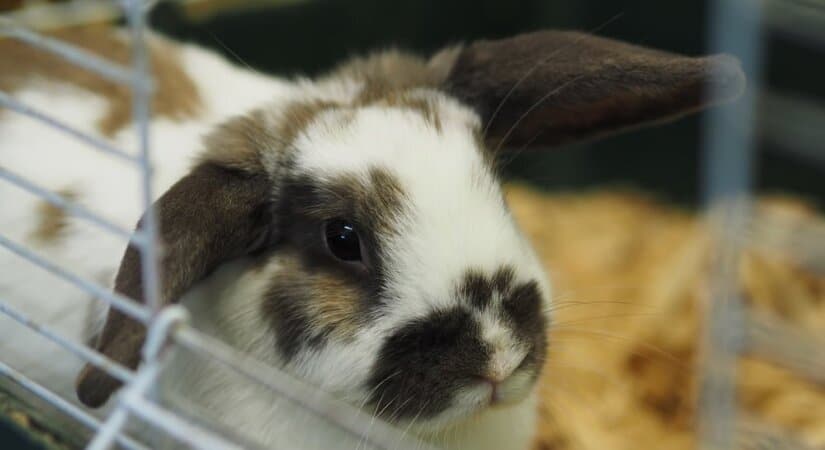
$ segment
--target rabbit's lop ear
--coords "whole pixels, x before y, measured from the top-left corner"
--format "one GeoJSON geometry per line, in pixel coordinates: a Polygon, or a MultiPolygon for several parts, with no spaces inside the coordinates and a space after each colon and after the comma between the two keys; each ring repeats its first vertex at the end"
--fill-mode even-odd
{"type": "MultiPolygon", "coordinates": [[[[222,161],[206,159],[169,189],[154,205],[160,232],[161,252],[159,271],[161,275],[160,296],[164,304],[176,302],[187,289],[217,267],[221,262],[250,253],[268,244],[275,236],[271,199],[274,195],[274,184],[255,160],[255,151],[250,151],[244,156],[243,139],[221,139],[219,134],[211,143],[241,146],[223,153],[230,155],[222,161]]],[[[143,325],[112,307],[96,346],[99,352],[132,369],[138,366],[146,331],[143,325]]],[[[87,365],[78,376],[76,388],[79,399],[88,406],[97,407],[105,403],[112,393],[120,387],[119,381],[93,365],[87,365]]],[[[141,251],[130,245],[124,255],[115,280],[115,290],[122,295],[140,301],[145,297],[141,266],[141,251]]],[[[218,131],[224,134],[239,126],[237,122],[218,131]]],[[[248,128],[236,131],[249,132],[248,128]]]]}
{"type": "Polygon", "coordinates": [[[456,57],[444,85],[445,89],[477,110],[481,116],[489,139],[511,145],[552,145],[597,137],[653,122],[674,118],[714,104],[734,99],[743,92],[745,77],[736,59],[729,56],[687,57],[641,47],[578,32],[541,31],[500,40],[474,42],[461,50],[456,57]]]}

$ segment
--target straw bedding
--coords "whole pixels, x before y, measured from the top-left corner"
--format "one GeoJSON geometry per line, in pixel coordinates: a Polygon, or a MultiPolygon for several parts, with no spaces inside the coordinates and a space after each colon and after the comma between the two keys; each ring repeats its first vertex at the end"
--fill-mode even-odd
{"type": "MultiPolygon", "coordinates": [[[[541,432],[535,448],[544,450],[579,449],[695,449],[697,366],[701,361],[700,337],[702,330],[701,316],[708,303],[706,282],[710,264],[711,245],[707,226],[695,215],[666,205],[639,193],[607,191],[570,195],[544,195],[521,186],[512,186],[508,193],[514,213],[536,247],[555,285],[555,327],[550,340],[551,349],[542,384],[541,432]]],[[[811,448],[825,448],[825,388],[776,366],[751,358],[743,358],[738,366],[739,404],[747,418],[795,437],[811,448]]],[[[739,269],[739,288],[751,309],[779,317],[797,329],[818,333],[825,331],[825,275],[804,268],[793,256],[764,246],[747,250],[739,269]]],[[[821,227],[824,222],[808,204],[791,198],[763,198],[756,210],[800,225],[821,227]]]]}

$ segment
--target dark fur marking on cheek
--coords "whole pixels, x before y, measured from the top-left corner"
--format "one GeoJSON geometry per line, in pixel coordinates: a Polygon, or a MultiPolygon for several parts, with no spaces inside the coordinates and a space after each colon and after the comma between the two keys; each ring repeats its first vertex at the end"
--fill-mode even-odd
{"type": "Polygon", "coordinates": [[[357,283],[337,273],[326,270],[322,267],[307,269],[296,262],[299,258],[295,256],[293,261],[288,262],[284,273],[276,276],[270,284],[262,306],[264,317],[268,318],[271,327],[277,338],[276,343],[280,355],[288,362],[302,349],[323,347],[329,339],[347,340],[352,338],[366,316],[361,313],[361,300],[365,295],[357,283]]]}
{"type": "Polygon", "coordinates": [[[406,213],[405,194],[400,184],[392,174],[379,168],[371,168],[365,178],[345,174],[331,180],[322,182],[310,176],[298,176],[288,182],[285,191],[280,216],[290,218],[285,234],[287,242],[299,249],[304,269],[321,268],[348,277],[366,292],[360,301],[366,310],[374,311],[379,304],[385,284],[385,258],[382,246],[386,239],[400,232],[396,224],[405,222],[403,218],[406,213]],[[333,258],[326,249],[321,230],[324,222],[335,218],[342,218],[352,221],[356,224],[360,238],[365,245],[365,260],[368,264],[366,271],[355,271],[333,258]]]}
{"type": "Polygon", "coordinates": [[[410,322],[385,342],[377,359],[367,386],[373,392],[368,402],[385,417],[394,420],[415,417],[427,418],[435,416],[449,407],[456,390],[475,381],[475,377],[483,373],[489,359],[489,350],[480,337],[480,326],[468,311],[459,308],[435,312],[427,317],[410,322]]]}
{"type": "Polygon", "coordinates": [[[503,305],[504,312],[511,323],[518,339],[530,345],[531,349],[521,366],[540,366],[534,368],[539,369],[546,355],[547,341],[547,324],[542,309],[541,294],[537,282],[531,281],[513,288],[503,305]]]}
{"type": "Polygon", "coordinates": [[[303,298],[302,294],[282,285],[273,285],[268,292],[263,306],[265,317],[270,318],[272,328],[276,335],[276,343],[280,356],[287,362],[291,361],[300,350],[306,347],[317,347],[325,342],[325,336],[311,333],[312,328],[310,318],[301,303],[312,299],[303,298]]]}

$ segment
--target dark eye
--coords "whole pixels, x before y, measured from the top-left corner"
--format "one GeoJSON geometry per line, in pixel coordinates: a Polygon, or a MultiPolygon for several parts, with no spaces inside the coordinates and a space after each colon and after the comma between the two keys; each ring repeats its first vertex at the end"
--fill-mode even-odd
{"type": "Polygon", "coordinates": [[[362,260],[360,239],[353,223],[343,219],[334,219],[325,223],[323,231],[327,247],[334,256],[342,261],[353,262],[362,260]]]}

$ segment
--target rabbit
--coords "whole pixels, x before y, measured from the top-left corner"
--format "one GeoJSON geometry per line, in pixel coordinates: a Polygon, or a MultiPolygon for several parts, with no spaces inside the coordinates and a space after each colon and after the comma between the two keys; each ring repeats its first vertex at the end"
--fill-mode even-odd
{"type": "MultiPolygon", "coordinates": [[[[276,78],[238,66],[205,49],[152,34],[148,38],[155,89],[152,98],[151,135],[154,205],[160,232],[160,302],[186,306],[194,327],[335,396],[413,437],[444,448],[527,449],[532,445],[537,419],[535,386],[552,343],[548,341],[553,293],[546,271],[508,209],[498,167],[503,148],[551,148],[673,119],[738,97],[744,88],[744,76],[733,56],[686,57],[574,31],[543,30],[496,40],[483,40],[447,47],[426,58],[392,49],[352,58],[317,78],[276,78]]],[[[0,110],[0,166],[103,216],[122,229],[142,228],[140,176],[129,162],[89,150],[85,145],[23,116],[0,110]]],[[[216,365],[176,348],[155,395],[186,414],[196,409],[233,433],[265,448],[355,448],[365,443],[220,370],[216,365]]],[[[128,90],[24,45],[0,40],[0,87],[16,100],[137,155],[128,90]]],[[[144,302],[141,257],[136,247],[5,182],[0,185],[2,235],[134,301],[144,302]]],[[[112,307],[4,251],[0,255],[0,299],[75,341],[83,342],[130,369],[138,368],[146,332],[142,325],[112,307]]],[[[111,407],[121,382],[1,317],[0,358],[63,395],[90,408],[111,407]]],[[[100,26],[59,31],[52,35],[119,63],[128,63],[129,43],[125,32],[100,26]]]]}

